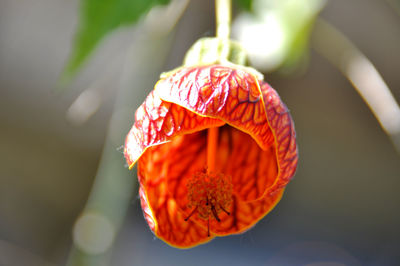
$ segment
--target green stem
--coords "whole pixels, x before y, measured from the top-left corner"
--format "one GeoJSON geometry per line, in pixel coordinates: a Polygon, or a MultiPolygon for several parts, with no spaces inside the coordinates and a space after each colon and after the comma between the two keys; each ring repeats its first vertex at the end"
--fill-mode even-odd
{"type": "Polygon", "coordinates": [[[370,60],[344,35],[340,31],[323,19],[319,18],[314,29],[314,40],[313,45],[317,52],[326,58],[341,71],[346,78],[351,82],[353,86],[364,100],[371,110],[381,125],[384,130],[390,137],[397,151],[400,153],[400,107],[392,93],[380,74],[370,60]]]}
{"type": "Polygon", "coordinates": [[[231,12],[231,0],[216,0],[215,2],[216,14],[216,35],[218,38],[225,39],[229,39],[230,34],[231,12]]]}

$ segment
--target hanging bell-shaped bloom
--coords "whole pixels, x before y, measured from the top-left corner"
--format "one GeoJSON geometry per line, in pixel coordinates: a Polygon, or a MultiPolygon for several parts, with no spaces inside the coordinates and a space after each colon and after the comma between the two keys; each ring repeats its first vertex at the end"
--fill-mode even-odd
{"type": "Polygon", "coordinates": [[[138,163],[139,192],[144,216],[155,235],[171,245],[181,248],[188,248],[208,241],[217,236],[241,233],[250,228],[274,208],[281,198],[285,187],[296,171],[298,158],[295,131],[291,116],[275,90],[246,67],[232,64],[202,64],[204,65],[182,67],[163,76],[136,113],[135,122],[126,139],[124,153],[130,169],[138,163]]]}

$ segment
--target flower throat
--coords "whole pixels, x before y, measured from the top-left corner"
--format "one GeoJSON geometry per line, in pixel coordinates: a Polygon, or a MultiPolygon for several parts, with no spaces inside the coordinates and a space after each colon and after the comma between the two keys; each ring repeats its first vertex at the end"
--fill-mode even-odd
{"type": "Polygon", "coordinates": [[[210,236],[210,226],[209,222],[211,217],[220,222],[219,215],[222,211],[229,215],[231,214],[227,211],[232,203],[232,182],[231,177],[215,171],[216,161],[216,154],[218,142],[218,133],[219,127],[208,129],[207,136],[207,165],[203,170],[196,172],[188,182],[187,186],[188,190],[188,208],[193,208],[189,216],[185,218],[186,222],[193,214],[197,213],[198,217],[208,221],[208,236],[210,236]]]}

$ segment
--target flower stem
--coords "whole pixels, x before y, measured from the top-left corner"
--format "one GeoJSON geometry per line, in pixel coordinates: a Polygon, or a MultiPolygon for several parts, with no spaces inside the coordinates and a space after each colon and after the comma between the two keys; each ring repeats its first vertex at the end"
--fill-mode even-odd
{"type": "Polygon", "coordinates": [[[314,32],[314,41],[313,45],[317,52],[321,54],[340,70],[347,79],[351,82],[353,86],[364,100],[371,110],[384,130],[390,137],[396,150],[400,153],[400,107],[388,86],[385,82],[380,74],[370,60],[342,33],[332,25],[320,18],[318,18],[314,32]]]}
{"type": "Polygon", "coordinates": [[[216,166],[216,156],[218,141],[218,137],[219,131],[218,133],[219,128],[217,127],[213,127],[215,128],[209,128],[207,134],[207,162],[208,172],[214,172],[215,174],[216,166]]]}
{"type": "Polygon", "coordinates": [[[229,39],[230,32],[231,14],[231,0],[216,0],[215,2],[216,14],[216,35],[218,38],[225,39],[229,39]]]}

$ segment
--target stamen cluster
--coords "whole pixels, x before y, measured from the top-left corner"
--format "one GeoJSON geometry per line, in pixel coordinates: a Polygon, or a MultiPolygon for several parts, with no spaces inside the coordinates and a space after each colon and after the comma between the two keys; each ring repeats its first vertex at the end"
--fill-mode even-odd
{"type": "Polygon", "coordinates": [[[208,220],[211,215],[218,221],[220,221],[219,214],[222,210],[229,215],[228,210],[232,201],[232,192],[233,190],[231,177],[223,174],[210,172],[206,168],[201,171],[196,172],[188,182],[187,186],[188,190],[188,208],[194,208],[191,214],[186,219],[186,220],[190,218],[196,211],[200,219],[208,220]]]}

